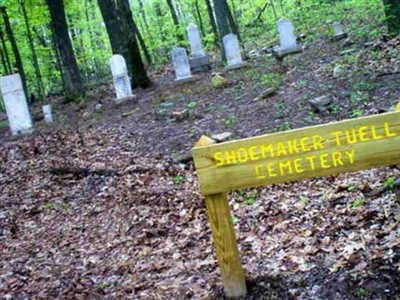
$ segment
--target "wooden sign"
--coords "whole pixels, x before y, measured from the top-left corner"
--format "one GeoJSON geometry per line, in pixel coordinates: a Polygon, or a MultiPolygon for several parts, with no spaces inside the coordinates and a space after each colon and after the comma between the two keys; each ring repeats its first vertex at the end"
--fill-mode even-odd
{"type": "Polygon", "coordinates": [[[202,194],[206,197],[206,203],[226,293],[228,297],[239,297],[246,295],[246,287],[227,200],[225,193],[232,190],[325,176],[341,173],[362,170],[374,167],[400,164],[400,112],[384,114],[305,128],[219,144],[203,136],[192,151],[202,194]]]}

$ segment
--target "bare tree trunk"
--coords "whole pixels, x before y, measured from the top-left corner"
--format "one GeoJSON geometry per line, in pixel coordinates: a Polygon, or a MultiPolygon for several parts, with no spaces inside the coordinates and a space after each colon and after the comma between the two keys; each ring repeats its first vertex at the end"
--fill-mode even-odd
{"type": "MultiPolygon", "coordinates": [[[[148,77],[141,55],[139,47],[137,40],[138,34],[138,30],[133,18],[132,12],[129,5],[129,0],[117,0],[118,8],[118,14],[121,22],[124,29],[128,34],[128,50],[131,57],[132,67],[134,71],[132,78],[132,84],[144,88],[146,88],[152,85],[152,83],[148,77]]],[[[144,45],[145,49],[147,50],[146,46],[144,45]]]]}
{"type": "Polygon", "coordinates": [[[180,31],[180,25],[179,20],[172,2],[172,0],[167,0],[167,3],[169,7],[173,21],[174,25],[175,25],[176,35],[179,42],[181,42],[185,39],[180,31]]]}
{"type": "Polygon", "coordinates": [[[2,49],[3,57],[4,55],[4,61],[3,63],[6,75],[7,74],[11,74],[11,65],[9,56],[5,41],[3,32],[1,26],[0,27],[0,37],[2,49]]]}
{"type": "Polygon", "coordinates": [[[39,65],[37,55],[32,36],[32,34],[30,26],[29,19],[28,20],[25,4],[25,0],[20,0],[20,5],[23,15],[27,32],[28,40],[32,56],[33,63],[34,67],[38,90],[38,96],[40,100],[43,98],[44,90],[42,77],[39,65]]]}
{"type": "Polygon", "coordinates": [[[142,17],[146,30],[147,34],[150,35],[150,31],[146,15],[144,9],[143,2],[142,0],[138,0],[139,6],[139,11],[142,17]]]}
{"type": "Polygon", "coordinates": [[[207,10],[209,15],[210,22],[214,36],[214,42],[215,46],[220,47],[219,38],[219,34],[217,28],[216,21],[215,19],[213,9],[210,0],[205,0],[207,6],[207,10]]]}
{"type": "Polygon", "coordinates": [[[205,35],[204,27],[203,23],[202,16],[201,17],[200,9],[199,5],[198,0],[195,0],[195,4],[196,12],[199,22],[200,26],[200,30],[202,34],[203,38],[205,35]]]}
{"type": "Polygon", "coordinates": [[[400,34],[400,0],[383,0],[383,4],[385,5],[386,23],[387,23],[388,31],[390,36],[395,36],[399,34],[400,34]]]}
{"type": "Polygon", "coordinates": [[[23,66],[21,57],[19,51],[11,26],[7,12],[5,7],[4,6],[0,7],[0,8],[5,26],[7,35],[12,47],[15,59],[19,74],[20,74],[24,90],[26,95],[29,96],[26,83],[26,79],[25,72],[23,66]]]}
{"type": "Polygon", "coordinates": [[[62,61],[65,85],[66,96],[67,100],[73,100],[76,98],[81,96],[84,92],[84,86],[82,78],[79,71],[78,66],[72,44],[69,35],[63,0],[46,0],[49,8],[51,20],[54,31],[56,43],[62,61]]]}

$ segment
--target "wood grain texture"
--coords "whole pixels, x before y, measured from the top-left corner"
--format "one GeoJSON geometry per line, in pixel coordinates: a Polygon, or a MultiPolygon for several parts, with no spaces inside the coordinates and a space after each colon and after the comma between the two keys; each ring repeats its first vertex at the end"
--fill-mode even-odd
{"type": "MultiPolygon", "coordinates": [[[[231,217],[231,214],[226,194],[224,192],[219,194],[206,196],[205,199],[208,215],[212,231],[214,243],[221,272],[225,292],[227,297],[232,298],[237,298],[244,297],[247,292],[243,270],[239,254],[234,228],[231,217]]],[[[215,144],[215,141],[205,136],[202,136],[195,146],[198,147],[203,147],[215,144]]]]}
{"type": "Polygon", "coordinates": [[[237,246],[237,243],[226,194],[222,193],[221,194],[211,195],[205,197],[208,215],[212,230],[213,238],[224,286],[226,296],[230,298],[237,298],[245,296],[247,292],[243,270],[237,246]]]}
{"type": "Polygon", "coordinates": [[[283,182],[300,180],[306,178],[327,176],[340,173],[357,171],[374,167],[400,164],[400,112],[389,113],[305,128],[219,144],[211,145],[197,145],[192,151],[199,180],[202,194],[209,195],[228,192],[232,190],[283,182]],[[278,143],[298,142],[298,149],[303,138],[303,148],[311,151],[298,151],[290,154],[287,149],[277,156],[277,149],[274,150],[273,157],[261,151],[261,147],[272,145],[276,148],[278,143]],[[230,163],[227,159],[222,162],[216,158],[226,157],[220,153],[242,153],[242,158],[247,150],[247,158],[251,156],[258,159],[240,159],[236,159],[236,163],[230,163]],[[357,143],[349,143],[348,136],[352,137],[353,133],[357,143]],[[315,166],[311,166],[310,157],[315,157],[315,166]],[[279,173],[279,169],[286,164],[286,169],[279,173]],[[353,153],[353,158],[349,157],[346,153],[353,153]],[[313,142],[314,136],[318,138],[313,142]]]}

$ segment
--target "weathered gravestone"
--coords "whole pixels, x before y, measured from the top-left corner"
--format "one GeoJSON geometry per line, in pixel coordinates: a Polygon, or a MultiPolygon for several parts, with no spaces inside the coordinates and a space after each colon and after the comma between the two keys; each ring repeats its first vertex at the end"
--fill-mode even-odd
{"type": "Polygon", "coordinates": [[[198,28],[194,23],[190,23],[187,28],[188,38],[189,36],[189,41],[191,49],[190,60],[189,59],[191,68],[194,73],[199,72],[204,72],[210,70],[209,58],[204,51],[201,39],[198,28]]]}
{"type": "Polygon", "coordinates": [[[21,134],[30,133],[33,131],[33,125],[27,102],[25,93],[24,92],[21,78],[19,74],[15,74],[1,77],[1,90],[12,135],[17,135],[21,134]]]}
{"type": "Polygon", "coordinates": [[[361,170],[379,166],[396,165],[400,163],[400,111],[300,129],[218,144],[213,140],[207,137],[202,137],[193,150],[193,155],[201,191],[205,199],[225,291],[228,297],[243,297],[246,293],[246,286],[226,193],[232,190],[305,179],[361,170]]]}
{"type": "Polygon", "coordinates": [[[191,73],[189,62],[185,48],[184,48],[178,47],[180,48],[175,48],[172,53],[173,66],[175,71],[176,77],[175,82],[185,82],[192,81],[194,78],[191,73]]]}
{"type": "Polygon", "coordinates": [[[347,33],[344,32],[342,24],[339,22],[334,22],[332,26],[334,31],[334,36],[332,38],[333,41],[337,41],[348,37],[347,33]]]}
{"type": "Polygon", "coordinates": [[[119,103],[133,98],[133,94],[128,74],[128,71],[124,57],[121,55],[117,54],[112,56],[110,60],[110,66],[113,76],[114,86],[116,93],[116,102],[119,103]]]}
{"type": "Polygon", "coordinates": [[[237,35],[232,33],[223,37],[223,43],[226,55],[227,63],[227,68],[230,69],[240,68],[240,67],[244,66],[244,64],[241,55],[240,47],[237,35]]]}
{"type": "Polygon", "coordinates": [[[52,113],[52,109],[50,104],[42,106],[42,110],[44,115],[44,119],[46,123],[52,123],[53,121],[52,113]]]}
{"type": "Polygon", "coordinates": [[[280,46],[275,46],[273,51],[280,57],[286,56],[286,55],[298,53],[303,51],[302,46],[298,45],[296,40],[295,31],[292,21],[288,19],[280,19],[277,23],[280,41],[280,46]]]}

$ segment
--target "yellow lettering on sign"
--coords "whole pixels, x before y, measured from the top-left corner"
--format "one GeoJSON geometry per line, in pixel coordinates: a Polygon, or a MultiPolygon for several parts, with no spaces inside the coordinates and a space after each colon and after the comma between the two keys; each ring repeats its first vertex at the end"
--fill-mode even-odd
{"type": "Polygon", "coordinates": [[[294,162],[295,169],[296,173],[303,173],[305,170],[301,167],[301,163],[302,159],[295,159],[294,162]]]}
{"type": "Polygon", "coordinates": [[[223,154],[221,151],[217,151],[219,152],[215,152],[213,156],[215,162],[216,160],[217,162],[217,167],[220,167],[224,165],[223,154]]]}
{"type": "Polygon", "coordinates": [[[330,133],[335,137],[336,145],[339,146],[341,145],[340,137],[342,133],[342,131],[338,131],[330,133]]]}
{"type": "Polygon", "coordinates": [[[262,158],[264,158],[264,159],[268,157],[274,157],[274,153],[272,144],[267,145],[269,146],[262,145],[260,146],[260,150],[262,158]],[[265,154],[269,154],[268,156],[265,154]]]}
{"type": "Polygon", "coordinates": [[[283,142],[278,142],[277,145],[277,156],[286,156],[287,154],[287,152],[285,146],[283,142]]]}
{"type": "Polygon", "coordinates": [[[370,128],[367,126],[361,126],[358,131],[359,133],[360,141],[369,141],[370,139],[367,135],[367,130],[370,128]]]}
{"type": "Polygon", "coordinates": [[[317,169],[330,169],[330,168],[343,166],[346,164],[353,164],[355,160],[355,150],[341,152],[337,151],[330,153],[323,153],[317,156],[311,155],[306,157],[284,160],[276,162],[269,162],[265,164],[256,165],[254,169],[255,174],[258,179],[274,178],[280,176],[284,176],[297,174],[301,174],[307,172],[314,171],[317,169]]]}
{"type": "Polygon", "coordinates": [[[239,150],[238,148],[237,155],[238,153],[238,158],[239,162],[244,163],[246,163],[248,159],[247,150],[244,148],[240,148],[239,150]]]}
{"type": "Polygon", "coordinates": [[[396,133],[392,132],[390,132],[390,127],[388,123],[386,121],[384,124],[385,132],[387,137],[393,137],[397,135],[396,133]]]}
{"type": "Polygon", "coordinates": [[[332,159],[334,167],[341,166],[345,165],[344,164],[342,158],[342,153],[340,152],[333,152],[332,155],[332,159]]]}
{"type": "Polygon", "coordinates": [[[318,135],[316,135],[312,136],[312,138],[313,146],[314,150],[324,149],[323,145],[322,144],[323,140],[322,136],[318,135]]]}
{"type": "Polygon", "coordinates": [[[314,160],[316,157],[317,156],[309,156],[305,158],[309,161],[309,163],[312,171],[313,169],[313,172],[316,168],[315,165],[314,160]]]}
{"type": "Polygon", "coordinates": [[[345,151],[345,153],[349,160],[350,164],[353,164],[354,162],[354,160],[355,150],[350,150],[352,151],[345,151]]]}
{"type": "Polygon", "coordinates": [[[285,175],[285,170],[287,170],[287,173],[291,175],[293,174],[292,165],[290,161],[282,162],[283,161],[279,162],[279,165],[280,175],[283,176],[285,175]]]}
{"type": "Polygon", "coordinates": [[[384,138],[385,137],[381,135],[381,136],[378,135],[376,130],[376,126],[374,124],[372,127],[371,125],[372,138],[375,140],[379,140],[384,138]]]}
{"type": "Polygon", "coordinates": [[[256,146],[253,146],[249,148],[250,159],[254,161],[256,161],[260,159],[260,157],[259,153],[256,152],[257,148],[256,146]]]}
{"type": "Polygon", "coordinates": [[[260,169],[264,166],[260,165],[257,165],[255,168],[256,177],[260,179],[265,179],[266,177],[266,176],[261,174],[260,169]]]}
{"type": "MultiPolygon", "coordinates": [[[[300,155],[304,153],[321,150],[325,150],[324,143],[327,139],[318,134],[308,136],[304,136],[300,138],[288,140],[283,140],[268,144],[247,146],[232,150],[218,151],[213,154],[213,160],[217,167],[222,167],[228,165],[241,164],[245,164],[251,161],[256,161],[292,155],[300,155]]],[[[392,138],[398,135],[391,127],[388,122],[384,122],[381,127],[375,125],[363,126],[335,131],[329,133],[337,147],[349,145],[376,140],[381,140],[385,138],[392,138]]],[[[331,153],[322,153],[317,156],[313,155],[302,158],[312,171],[316,169],[318,164],[323,169],[327,169],[344,165],[344,158],[353,159],[354,154],[350,151],[346,152],[335,151],[331,153]]],[[[282,167],[277,163],[275,167],[270,166],[268,172],[273,175],[282,173],[282,169],[290,169],[294,172],[302,173],[304,162],[296,161],[294,156],[291,164],[283,163],[282,167]]]]}
{"type": "Polygon", "coordinates": [[[287,142],[288,144],[288,146],[290,154],[300,153],[299,152],[301,151],[298,149],[297,140],[295,139],[293,140],[291,140],[287,142]]]}

